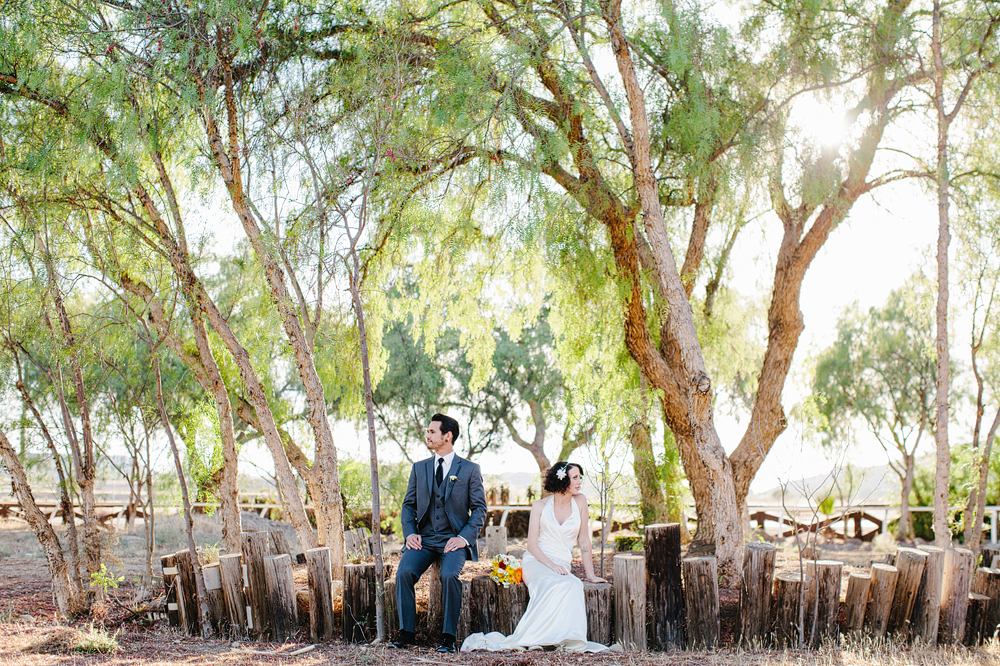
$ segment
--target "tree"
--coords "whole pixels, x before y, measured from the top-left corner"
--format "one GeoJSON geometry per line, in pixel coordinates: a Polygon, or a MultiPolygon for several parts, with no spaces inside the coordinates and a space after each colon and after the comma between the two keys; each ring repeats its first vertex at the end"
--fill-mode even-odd
{"type": "Polygon", "coordinates": [[[924,434],[933,434],[935,364],[928,304],[931,294],[927,281],[916,275],[904,287],[892,292],[882,308],[872,308],[865,314],[849,308],[839,320],[837,340],[818,356],[813,382],[813,391],[819,398],[819,410],[828,420],[826,436],[828,445],[840,441],[849,433],[854,419],[861,418],[889,457],[889,466],[896,472],[901,484],[899,538],[913,537],[913,529],[909,506],[913,485],[916,453],[924,434]]]}

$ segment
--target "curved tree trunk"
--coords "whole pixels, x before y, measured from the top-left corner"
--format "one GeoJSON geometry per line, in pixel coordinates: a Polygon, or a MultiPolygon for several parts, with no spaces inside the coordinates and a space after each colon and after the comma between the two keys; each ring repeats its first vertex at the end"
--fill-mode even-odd
{"type": "Polygon", "coordinates": [[[630,440],[633,456],[636,479],[640,490],[642,517],[645,524],[661,523],[668,521],[666,503],[660,486],[651,437],[649,425],[643,418],[634,422],[630,429],[630,440]]]}
{"type": "Polygon", "coordinates": [[[45,516],[38,508],[23,468],[4,431],[0,428],[0,452],[12,481],[13,489],[30,525],[45,553],[52,579],[52,590],[56,606],[60,614],[67,619],[73,619],[87,611],[87,594],[72,578],[57,536],[45,516]]]}

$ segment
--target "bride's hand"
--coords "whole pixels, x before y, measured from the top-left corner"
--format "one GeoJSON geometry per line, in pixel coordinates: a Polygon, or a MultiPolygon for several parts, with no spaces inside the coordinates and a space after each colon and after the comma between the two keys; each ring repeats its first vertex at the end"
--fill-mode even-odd
{"type": "Polygon", "coordinates": [[[559,565],[554,565],[550,568],[556,573],[560,575],[568,575],[569,571],[565,568],[559,565]]]}
{"type": "Polygon", "coordinates": [[[595,576],[587,578],[587,581],[591,583],[605,583],[609,582],[605,579],[600,577],[595,576]]]}

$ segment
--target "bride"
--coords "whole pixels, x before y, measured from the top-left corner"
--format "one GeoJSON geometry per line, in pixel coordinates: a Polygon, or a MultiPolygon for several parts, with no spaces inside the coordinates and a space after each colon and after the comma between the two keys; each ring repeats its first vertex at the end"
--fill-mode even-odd
{"type": "Polygon", "coordinates": [[[471,634],[462,644],[461,651],[521,649],[548,647],[577,652],[607,650],[605,645],[587,641],[587,621],[582,580],[569,573],[574,542],[579,544],[587,581],[597,583],[607,581],[594,575],[587,498],[580,492],[584,470],[576,463],[558,462],[545,474],[544,489],[554,494],[533,503],[530,516],[527,551],[522,560],[522,576],[528,587],[529,603],[513,634],[506,637],[498,632],[471,634]]]}

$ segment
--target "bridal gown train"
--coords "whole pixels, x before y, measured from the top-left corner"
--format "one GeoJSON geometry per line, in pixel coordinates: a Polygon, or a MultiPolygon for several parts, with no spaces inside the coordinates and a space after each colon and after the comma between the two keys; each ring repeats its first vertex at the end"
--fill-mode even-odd
{"type": "MultiPolygon", "coordinates": [[[[461,652],[477,650],[515,650],[552,646],[562,650],[576,652],[594,652],[609,649],[601,643],[587,642],[587,622],[583,582],[573,574],[559,575],[526,551],[522,560],[522,574],[529,591],[529,604],[512,635],[506,636],[498,632],[470,634],[461,645],[461,652]]],[[[569,571],[572,558],[572,550],[580,531],[580,513],[574,501],[570,515],[563,523],[559,523],[555,516],[552,496],[542,508],[539,523],[538,546],[552,561],[569,571]]]]}

